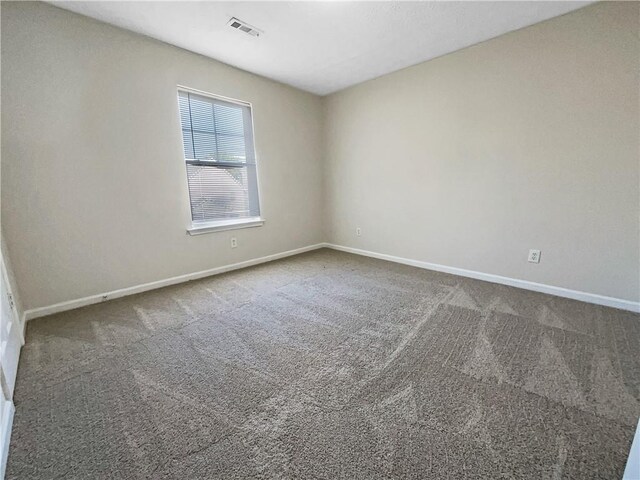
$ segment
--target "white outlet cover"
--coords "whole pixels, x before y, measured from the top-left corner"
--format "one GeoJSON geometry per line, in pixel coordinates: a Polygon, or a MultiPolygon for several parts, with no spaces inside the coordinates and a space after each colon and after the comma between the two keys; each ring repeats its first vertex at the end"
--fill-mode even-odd
{"type": "Polygon", "coordinates": [[[541,252],[540,250],[531,249],[529,252],[528,258],[528,262],[533,263],[539,263],[540,261],[541,252]]]}
{"type": "Polygon", "coordinates": [[[361,229],[362,228],[358,227],[356,229],[356,234],[357,236],[361,236],[361,229]]]}
{"type": "Polygon", "coordinates": [[[230,242],[231,244],[231,248],[236,248],[237,246],[237,239],[234,237],[232,237],[230,242]]]}

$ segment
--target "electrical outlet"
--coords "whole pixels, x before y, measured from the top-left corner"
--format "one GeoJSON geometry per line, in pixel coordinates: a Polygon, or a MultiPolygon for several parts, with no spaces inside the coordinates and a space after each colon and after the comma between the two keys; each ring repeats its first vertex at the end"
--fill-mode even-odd
{"type": "Polygon", "coordinates": [[[360,227],[357,227],[356,230],[356,234],[357,236],[361,236],[362,232],[360,227]]]}
{"type": "Polygon", "coordinates": [[[541,251],[532,249],[529,252],[528,258],[528,262],[533,263],[539,263],[540,261],[541,251]]]}
{"type": "Polygon", "coordinates": [[[235,237],[231,237],[230,242],[231,248],[236,248],[237,246],[237,238],[235,237]]]}

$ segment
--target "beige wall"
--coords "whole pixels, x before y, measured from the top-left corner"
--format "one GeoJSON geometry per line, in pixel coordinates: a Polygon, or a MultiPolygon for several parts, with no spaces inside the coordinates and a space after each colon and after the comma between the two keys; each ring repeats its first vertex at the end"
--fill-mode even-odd
{"type": "Polygon", "coordinates": [[[365,83],[325,98],[327,161],[328,240],[341,245],[630,300],[640,300],[639,67],[639,3],[600,3],[431,61],[365,83]],[[526,263],[529,248],[542,249],[540,265],[526,263]],[[362,237],[355,236],[355,227],[362,227],[362,237]]]}
{"type": "Polygon", "coordinates": [[[322,242],[322,210],[321,99],[191,53],[43,4],[2,2],[2,227],[25,308],[29,309],[202,270],[322,242]],[[179,84],[253,103],[263,214],[267,221],[263,227],[189,237],[186,233],[190,218],[175,85],[179,84]],[[231,251],[228,238],[237,236],[239,247],[231,251]]]}
{"type": "Polygon", "coordinates": [[[393,255],[636,301],[640,298],[639,60],[638,3],[601,3],[352,88],[323,99],[232,68],[221,63],[43,4],[2,2],[2,227],[24,307],[30,309],[220,266],[325,241],[393,255]],[[264,227],[190,237],[184,232],[191,221],[176,102],[176,84],[253,102],[264,227]],[[537,266],[526,262],[528,248],[542,249],[542,262],[537,266]],[[237,236],[240,247],[230,250],[229,237],[237,236]]]}

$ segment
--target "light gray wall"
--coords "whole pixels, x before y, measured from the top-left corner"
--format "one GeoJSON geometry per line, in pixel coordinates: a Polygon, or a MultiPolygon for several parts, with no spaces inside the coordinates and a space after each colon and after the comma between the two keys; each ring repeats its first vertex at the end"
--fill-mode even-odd
{"type": "Polygon", "coordinates": [[[377,79],[327,97],[325,103],[327,162],[328,241],[341,245],[630,300],[640,300],[639,67],[639,4],[604,2],[377,79]],[[526,263],[529,248],[542,249],[540,265],[526,263]],[[355,237],[355,227],[362,227],[362,237],[355,237]]]}
{"type": "Polygon", "coordinates": [[[41,3],[2,3],[2,227],[25,309],[30,309],[293,249],[322,241],[322,187],[321,98],[230,67],[220,63],[41,3]],[[263,227],[189,237],[186,233],[190,218],[175,86],[179,84],[253,103],[253,109],[263,212],[266,222],[263,227]],[[239,247],[231,251],[228,238],[237,236],[239,247]]]}

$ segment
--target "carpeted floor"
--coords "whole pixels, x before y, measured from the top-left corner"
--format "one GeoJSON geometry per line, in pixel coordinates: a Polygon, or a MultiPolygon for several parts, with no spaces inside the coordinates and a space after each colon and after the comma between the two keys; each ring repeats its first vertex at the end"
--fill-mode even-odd
{"type": "Polygon", "coordinates": [[[100,304],[30,322],[18,376],[15,417],[7,473],[8,479],[246,479],[464,479],[468,478],[577,479],[621,479],[640,409],[640,315],[328,250],[319,250],[268,264],[100,304]]]}

